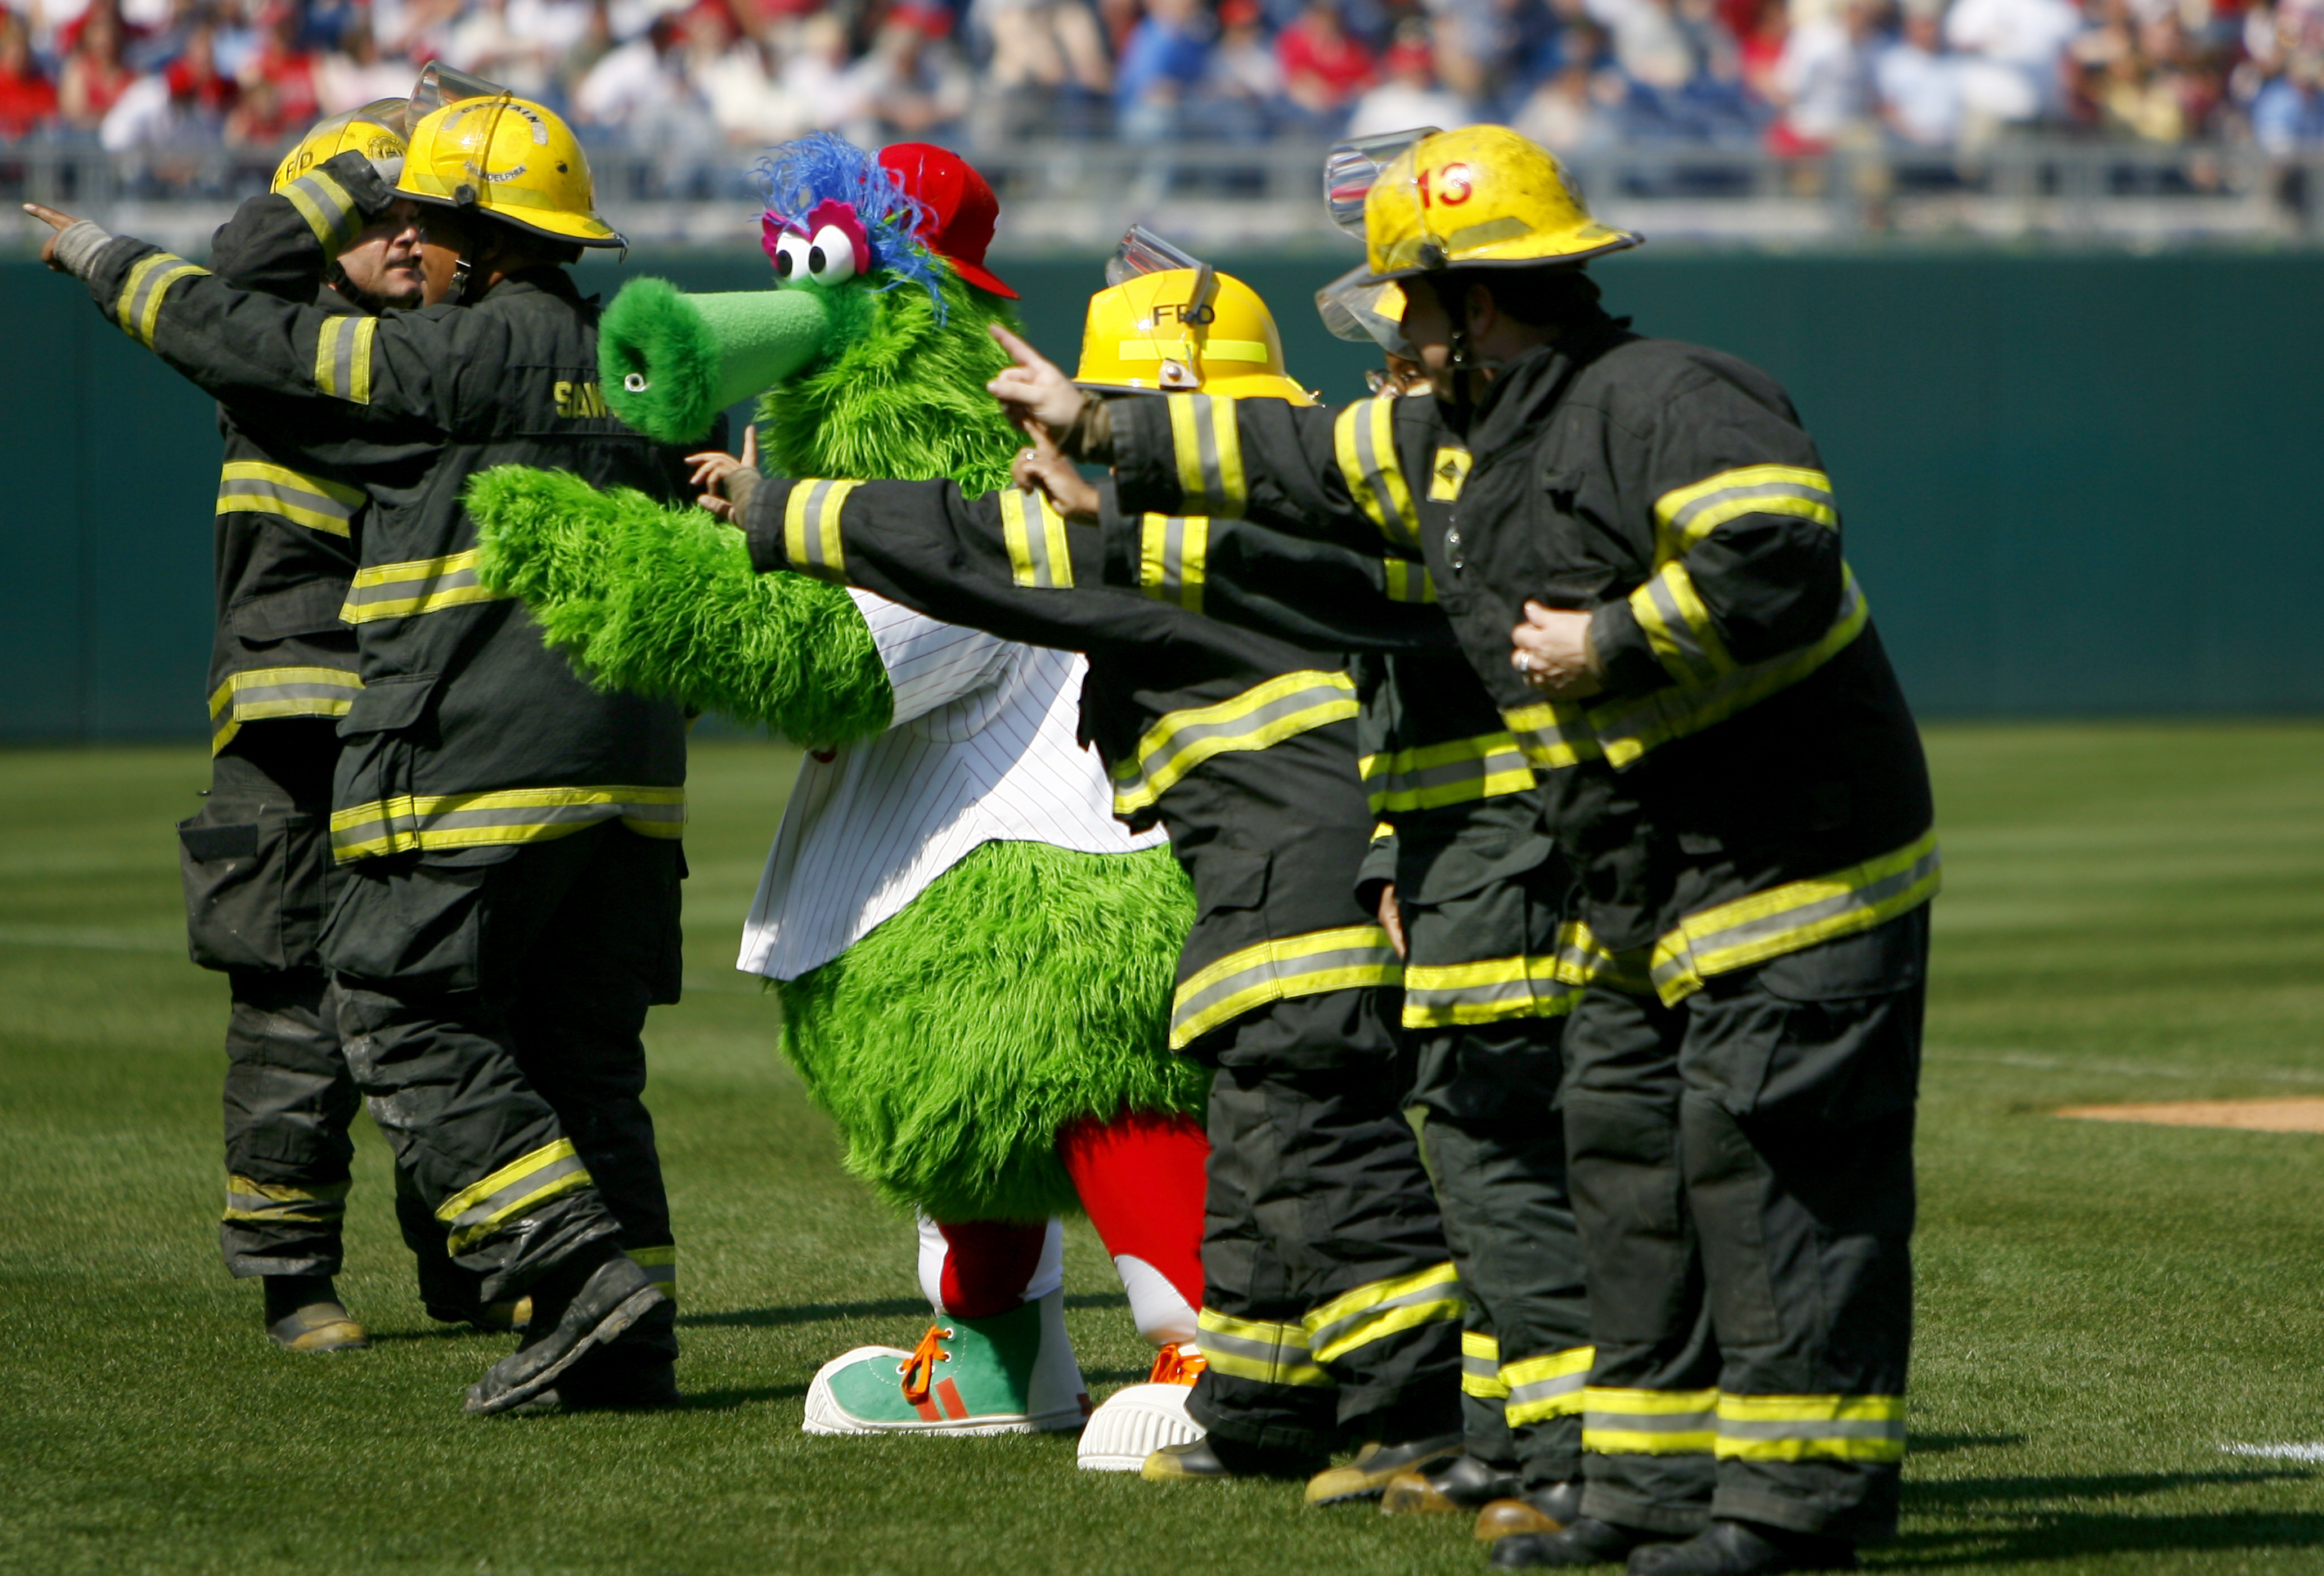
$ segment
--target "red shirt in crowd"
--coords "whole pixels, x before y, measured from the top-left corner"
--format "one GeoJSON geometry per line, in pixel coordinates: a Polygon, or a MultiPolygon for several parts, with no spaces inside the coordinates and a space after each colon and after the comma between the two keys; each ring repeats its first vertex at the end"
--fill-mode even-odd
{"type": "Polygon", "coordinates": [[[0,137],[15,138],[24,136],[56,115],[59,100],[55,86],[27,60],[19,71],[0,68],[0,137]]]}
{"type": "Polygon", "coordinates": [[[1327,32],[1312,26],[1308,16],[1304,15],[1277,36],[1277,60],[1286,80],[1291,83],[1305,76],[1323,84],[1332,103],[1340,104],[1370,84],[1373,78],[1373,62],[1370,52],[1360,41],[1335,27],[1327,32]]]}

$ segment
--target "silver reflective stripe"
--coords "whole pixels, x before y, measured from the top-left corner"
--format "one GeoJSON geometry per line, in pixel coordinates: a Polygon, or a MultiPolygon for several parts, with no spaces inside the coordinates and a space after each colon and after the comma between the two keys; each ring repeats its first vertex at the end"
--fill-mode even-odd
{"type": "Polygon", "coordinates": [[[1447,1263],[1406,1276],[1374,1283],[1343,1295],[1308,1314],[1306,1321],[1311,1349],[1319,1361],[1334,1362],[1360,1347],[1423,1323],[1461,1318],[1466,1308],[1465,1296],[1453,1265],[1447,1263]]]}
{"type": "Polygon", "coordinates": [[[216,507],[218,513],[243,512],[272,514],[305,527],[341,537],[350,536],[352,521],[366,502],[363,490],[306,475],[263,461],[231,461],[223,465],[216,507]]]}
{"type": "Polygon", "coordinates": [[[1233,401],[1207,395],[1170,396],[1168,403],[1176,465],[1182,498],[1210,514],[1240,515],[1244,500],[1244,479],[1233,401]]]}
{"type": "Polygon", "coordinates": [[[1353,684],[1345,673],[1298,670],[1274,677],[1224,702],[1167,713],[1139,738],[1135,760],[1116,764],[1111,773],[1115,815],[1126,816],[1150,805],[1201,763],[1225,751],[1263,750],[1285,739],[1357,715],[1353,684]]]}
{"type": "Polygon", "coordinates": [[[1197,1316],[1200,1344],[1208,1366],[1221,1374],[1254,1382],[1277,1385],[1329,1387],[1333,1381],[1312,1359],[1305,1329],[1274,1323],[1237,1320],[1204,1307],[1197,1316]]]}
{"type": "Polygon", "coordinates": [[[1508,1389],[1508,1419],[1513,1426],[1582,1411],[1594,1358],[1594,1348],[1579,1348],[1508,1364],[1500,1370],[1508,1389]]]}
{"type": "Polygon", "coordinates": [[[1062,520],[1044,498],[1010,487],[1000,493],[1005,540],[1011,562],[1012,578],[1017,585],[1038,588],[1067,588],[1073,585],[1071,563],[1062,520]]]}
{"type": "Polygon", "coordinates": [[[1708,614],[1693,594],[1691,578],[1683,566],[1674,562],[1656,573],[1636,594],[1646,599],[1648,605],[1641,621],[1657,659],[1679,684],[1705,685],[1736,666],[1707,627],[1708,614]]]}
{"type": "Polygon", "coordinates": [[[290,183],[281,192],[303,217],[327,254],[337,256],[362,228],[362,219],[350,195],[331,177],[317,168],[290,183]]]}
{"type": "Polygon", "coordinates": [[[1718,1419],[1718,1432],[1722,1439],[1771,1440],[1863,1439],[1902,1442],[1905,1437],[1904,1418],[1828,1419],[1818,1421],[1747,1421],[1722,1415],[1718,1419]]]}
{"type": "Polygon", "coordinates": [[[1139,584],[1148,595],[1200,613],[1202,609],[1209,520],[1203,516],[1175,516],[1149,513],[1141,519],[1139,584]]]}
{"type": "Polygon", "coordinates": [[[263,1184],[235,1175],[228,1181],[223,1219],[232,1221],[327,1224],[343,1217],[350,1184],[344,1182],[307,1186],[263,1184]]]}
{"type": "Polygon", "coordinates": [[[482,584],[477,570],[478,550],[473,548],[437,558],[368,567],[355,574],[339,616],[353,625],[379,619],[420,615],[502,598],[482,584]]]}
{"type": "Polygon", "coordinates": [[[1836,501],[1829,487],[1806,479],[1822,474],[1790,467],[1751,467],[1740,474],[1748,475],[1757,469],[1787,473],[1790,479],[1774,479],[1722,486],[1692,498],[1664,514],[1669,540],[1665,556],[1679,556],[1724,520],[1748,510],[1750,504],[1788,501],[1808,506],[1803,510],[1785,510],[1786,513],[1804,513],[1814,519],[1836,518],[1836,501]],[[1706,515],[1720,514],[1720,521],[1705,521],[1706,515]]]}
{"type": "Polygon", "coordinates": [[[1529,790],[1536,779],[1512,735],[1500,733],[1374,755],[1364,761],[1362,769],[1372,815],[1427,809],[1529,790]]]}
{"type": "Polygon", "coordinates": [[[575,1190],[591,1180],[586,1167],[568,1142],[552,1147],[562,1153],[544,1152],[540,1164],[517,1163],[521,1171],[485,1194],[470,1199],[476,1190],[472,1188],[452,1201],[464,1205],[447,1219],[442,1209],[437,1212],[447,1227],[449,1243],[456,1252],[493,1233],[505,1219],[521,1212],[525,1207],[575,1190]]]}
{"type": "Polygon", "coordinates": [[[1243,1012],[1268,1002],[1341,989],[1383,987],[1399,983],[1403,965],[1383,929],[1377,926],[1356,926],[1267,942],[1232,953],[1196,972],[1180,985],[1173,1004],[1170,1045],[1176,1050],[1243,1012]]]}

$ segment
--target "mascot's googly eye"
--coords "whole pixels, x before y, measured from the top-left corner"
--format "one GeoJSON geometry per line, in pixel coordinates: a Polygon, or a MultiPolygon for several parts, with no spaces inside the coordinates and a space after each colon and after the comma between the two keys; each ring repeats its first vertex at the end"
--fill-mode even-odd
{"type": "Polygon", "coordinates": [[[807,253],[807,269],[811,277],[820,283],[836,284],[854,276],[859,271],[856,249],[851,237],[836,226],[825,225],[816,232],[807,253]]]}
{"type": "Polygon", "coordinates": [[[801,279],[809,275],[811,244],[807,237],[786,231],[778,240],[774,263],[778,276],[786,280],[801,279]]]}

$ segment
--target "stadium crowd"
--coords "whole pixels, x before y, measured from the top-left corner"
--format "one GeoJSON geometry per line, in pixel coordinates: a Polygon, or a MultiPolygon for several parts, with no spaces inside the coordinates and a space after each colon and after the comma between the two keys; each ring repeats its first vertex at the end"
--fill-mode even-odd
{"type": "Polygon", "coordinates": [[[716,157],[825,128],[867,144],[909,137],[983,147],[1030,134],[1136,142],[1304,140],[1498,117],[1562,152],[1664,142],[1809,154],[1836,148],[1969,148],[2027,129],[2156,143],[2250,139],[2273,153],[2324,148],[2324,0],[6,0],[0,7],[0,138],[94,141],[115,154],[281,147],[318,115],[409,90],[416,63],[437,58],[568,111],[586,138],[665,155],[716,157]]]}

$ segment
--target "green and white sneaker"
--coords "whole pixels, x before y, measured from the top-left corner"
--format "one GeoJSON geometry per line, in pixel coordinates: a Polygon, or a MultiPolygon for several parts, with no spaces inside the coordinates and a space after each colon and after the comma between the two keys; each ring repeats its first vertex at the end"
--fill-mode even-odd
{"type": "Polygon", "coordinates": [[[1079,1430],[1089,1415],[1090,1402],[1064,1325],[1061,1290],[1002,1314],[982,1319],[951,1318],[932,1327],[914,1351],[878,1346],[855,1349],[822,1366],[809,1387],[802,1427],[811,1434],[927,1433],[973,1435],[1079,1430]]]}

